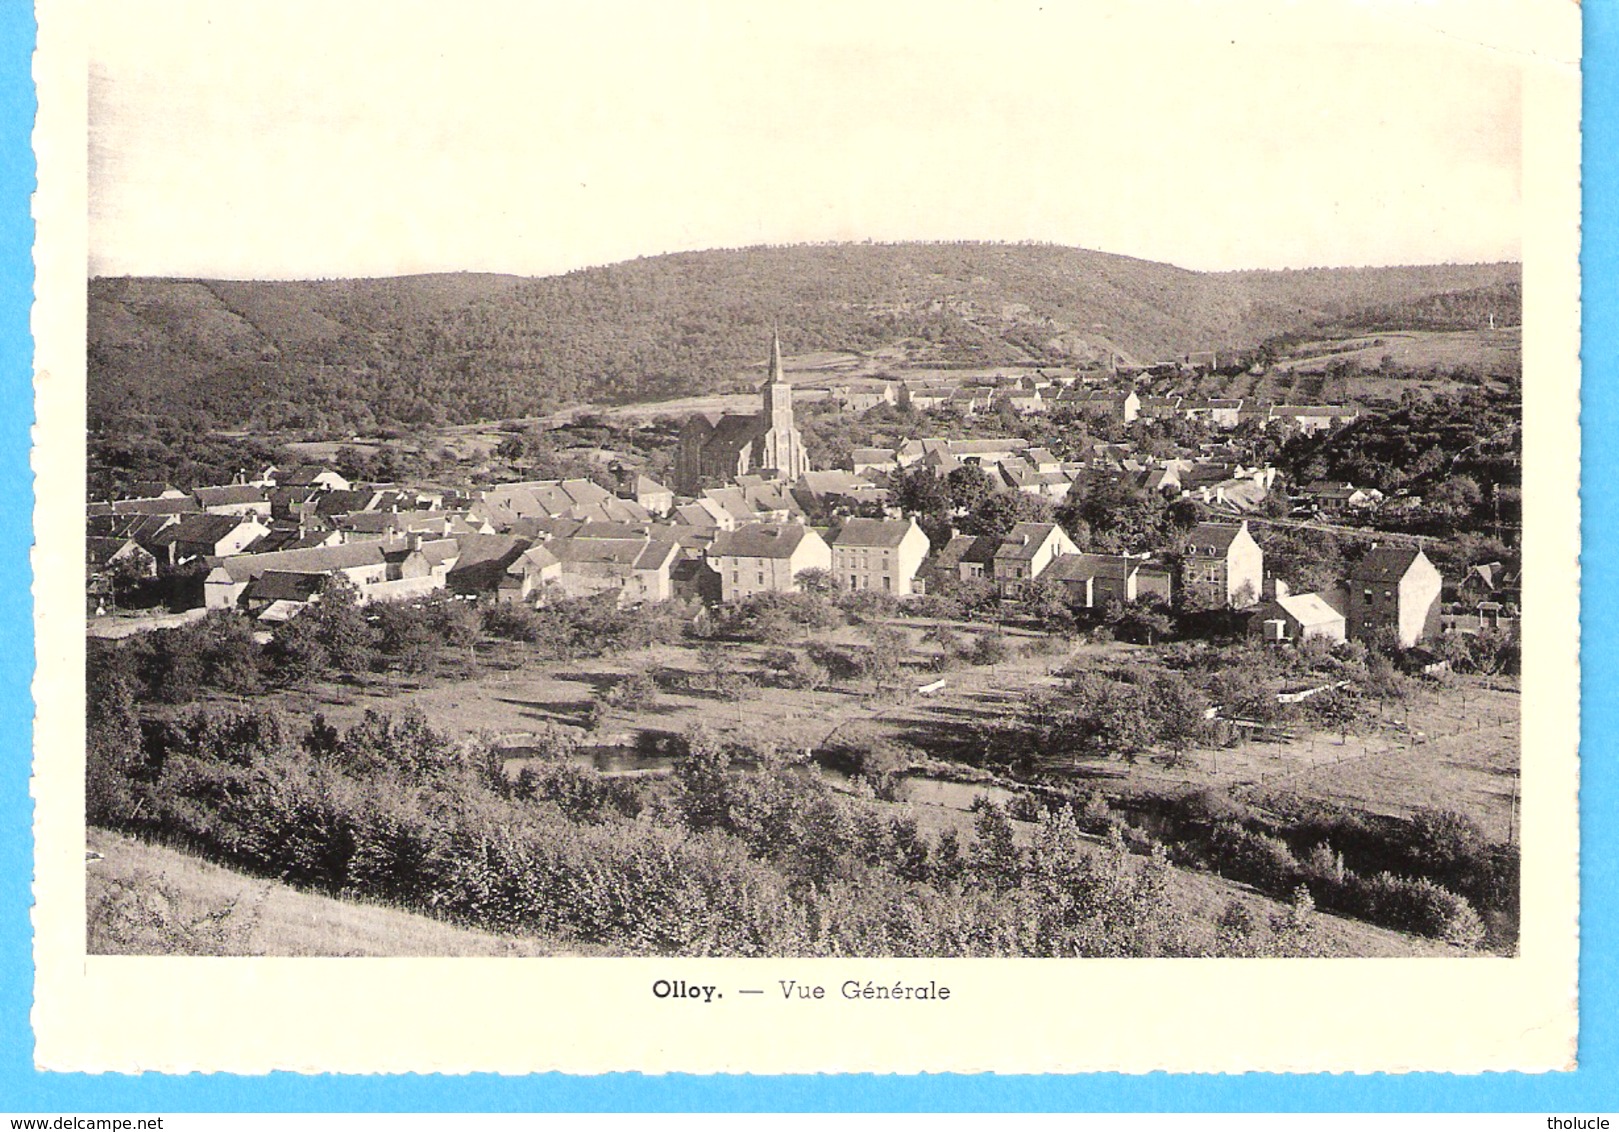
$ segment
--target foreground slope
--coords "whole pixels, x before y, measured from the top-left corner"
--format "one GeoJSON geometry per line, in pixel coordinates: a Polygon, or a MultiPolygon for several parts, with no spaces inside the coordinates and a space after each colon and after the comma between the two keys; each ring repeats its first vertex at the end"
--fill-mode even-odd
{"type": "Polygon", "coordinates": [[[87,862],[87,947],[90,954],[145,954],[164,953],[301,956],[529,956],[561,953],[543,940],[505,937],[458,927],[434,919],[378,905],[332,899],[272,881],[249,877],[176,850],[94,827],[88,831],[87,846],[101,857],[87,862]]]}

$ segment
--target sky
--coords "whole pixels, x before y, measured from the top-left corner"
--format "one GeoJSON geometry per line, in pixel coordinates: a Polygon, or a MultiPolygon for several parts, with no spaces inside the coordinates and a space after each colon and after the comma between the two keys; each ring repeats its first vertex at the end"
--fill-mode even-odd
{"type": "Polygon", "coordinates": [[[1284,4],[1197,3],[852,2],[523,3],[91,0],[89,120],[89,241],[91,274],[317,279],[459,270],[539,275],[685,249],[840,240],[1036,240],[1094,248],[1201,270],[1510,260],[1520,258],[1524,67],[1537,61],[1528,5],[1498,0],[1284,4]]]}

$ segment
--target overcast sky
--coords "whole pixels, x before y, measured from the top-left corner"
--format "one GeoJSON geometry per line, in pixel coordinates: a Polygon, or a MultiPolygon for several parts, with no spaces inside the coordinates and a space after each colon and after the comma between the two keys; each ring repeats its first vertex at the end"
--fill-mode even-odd
{"type": "Polygon", "coordinates": [[[541,274],[684,249],[827,240],[1034,239],[1106,250],[1198,269],[1484,261],[1519,258],[1523,37],[1495,2],[1284,6],[894,2],[547,3],[93,0],[89,159],[91,273],[297,279],[463,269],[541,274]]]}

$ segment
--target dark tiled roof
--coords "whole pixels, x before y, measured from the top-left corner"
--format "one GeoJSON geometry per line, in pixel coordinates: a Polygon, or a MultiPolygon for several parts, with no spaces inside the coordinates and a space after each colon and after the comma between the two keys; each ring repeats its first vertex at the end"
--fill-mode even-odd
{"type": "Polygon", "coordinates": [[[396,545],[380,541],[367,541],[262,554],[229,556],[220,560],[216,569],[223,571],[232,581],[243,582],[259,576],[269,570],[316,573],[324,573],[361,566],[379,564],[385,561],[385,552],[396,549],[396,545]]]}
{"type": "Polygon", "coordinates": [[[214,487],[203,487],[195,489],[193,495],[202,507],[263,503],[267,501],[267,496],[260,487],[252,485],[227,485],[214,487]]]}
{"type": "Polygon", "coordinates": [[[1037,550],[1057,529],[1057,524],[1024,522],[1016,524],[1012,530],[1001,542],[995,553],[996,559],[1023,559],[1032,558],[1037,550]]]}
{"type": "Polygon", "coordinates": [[[1234,524],[1204,522],[1197,525],[1187,537],[1188,547],[1201,551],[1208,547],[1214,547],[1216,554],[1224,554],[1242,529],[1240,525],[1234,524]]]}
{"type": "Polygon", "coordinates": [[[169,515],[195,513],[200,510],[196,501],[190,497],[176,498],[171,497],[124,500],[115,502],[110,505],[110,512],[116,514],[169,515]]]}
{"type": "Polygon", "coordinates": [[[1058,581],[1077,581],[1093,577],[1123,580],[1146,565],[1143,559],[1117,555],[1087,554],[1059,556],[1052,560],[1042,578],[1048,577],[1058,581]]]}
{"type": "Polygon", "coordinates": [[[733,531],[721,532],[710,551],[710,557],[789,558],[806,536],[806,528],[798,524],[769,525],[765,524],[751,524],[733,531]]]}
{"type": "Polygon", "coordinates": [[[253,580],[244,592],[245,598],[270,602],[283,600],[305,602],[318,593],[326,578],[326,574],[282,571],[266,571],[253,580]]]}
{"type": "Polygon", "coordinates": [[[196,514],[188,517],[179,523],[163,529],[153,538],[158,544],[180,543],[197,543],[211,546],[226,538],[246,521],[242,517],[231,515],[196,514]]]}
{"type": "Polygon", "coordinates": [[[832,541],[835,547],[898,547],[914,526],[910,520],[884,520],[864,518],[852,518],[847,520],[832,541]]]}
{"type": "Polygon", "coordinates": [[[1419,548],[1412,546],[1390,546],[1371,549],[1350,571],[1350,578],[1356,582],[1376,582],[1397,581],[1405,575],[1421,553],[1419,548]]]}

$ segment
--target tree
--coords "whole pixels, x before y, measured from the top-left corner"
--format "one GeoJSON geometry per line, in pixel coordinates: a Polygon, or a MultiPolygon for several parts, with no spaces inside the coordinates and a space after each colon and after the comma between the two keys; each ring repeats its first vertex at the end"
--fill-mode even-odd
{"type": "Polygon", "coordinates": [[[329,664],[345,674],[354,675],[369,668],[374,633],[359,608],[357,587],[344,576],[334,573],[323,582],[313,613],[317,638],[323,647],[329,664]]]}
{"type": "Polygon", "coordinates": [[[503,439],[496,447],[496,456],[508,462],[514,462],[522,459],[527,450],[527,445],[523,437],[519,435],[512,435],[503,439]]]}
{"type": "Polygon", "coordinates": [[[973,511],[962,519],[961,528],[965,533],[1000,537],[1006,535],[1019,522],[1049,522],[1053,516],[1051,504],[1043,498],[1016,491],[992,493],[973,511]]]}
{"type": "Polygon", "coordinates": [[[1340,734],[1340,744],[1347,742],[1347,736],[1358,720],[1362,709],[1356,697],[1346,688],[1332,688],[1311,697],[1307,702],[1312,713],[1323,726],[1340,734]]]}
{"type": "Polygon", "coordinates": [[[1143,601],[1119,608],[1113,623],[1115,634],[1127,639],[1151,646],[1166,638],[1173,631],[1173,621],[1167,607],[1158,601],[1143,601]]]}
{"type": "Polygon", "coordinates": [[[872,643],[867,656],[867,674],[879,691],[894,686],[899,682],[903,661],[909,649],[909,639],[903,631],[890,626],[878,626],[871,634],[872,643]]]}
{"type": "Polygon", "coordinates": [[[974,800],[978,810],[974,823],[975,838],[970,861],[970,868],[975,882],[991,890],[1004,891],[1017,887],[1021,873],[1021,859],[1014,840],[1014,829],[1003,805],[982,796],[974,800]]]}
{"type": "Polygon", "coordinates": [[[1148,694],[1156,715],[1157,741],[1168,747],[1178,759],[1190,747],[1203,741],[1208,731],[1207,710],[1209,706],[1203,695],[1180,673],[1167,670],[1154,678],[1148,694]]]}
{"type": "Polygon", "coordinates": [[[267,653],[279,678],[289,684],[301,684],[318,678],[326,672],[329,662],[329,658],[313,613],[307,609],[278,626],[267,648],[267,653]]]}
{"type": "Polygon", "coordinates": [[[970,512],[980,507],[989,496],[995,492],[995,487],[990,478],[979,465],[965,464],[950,471],[945,479],[952,507],[958,512],[970,512]]]}
{"type": "Polygon", "coordinates": [[[891,503],[907,514],[947,517],[951,506],[950,496],[942,481],[926,466],[918,464],[908,469],[897,469],[889,474],[888,485],[891,503]]]}

